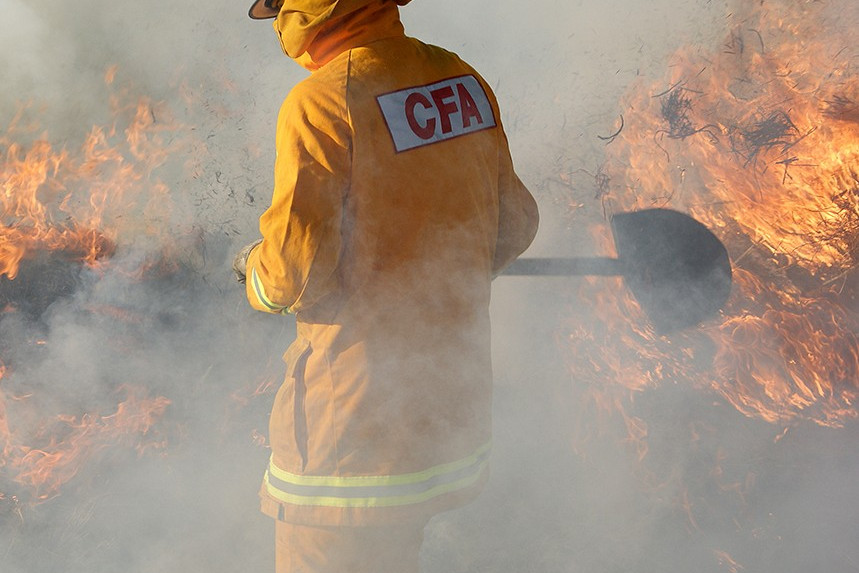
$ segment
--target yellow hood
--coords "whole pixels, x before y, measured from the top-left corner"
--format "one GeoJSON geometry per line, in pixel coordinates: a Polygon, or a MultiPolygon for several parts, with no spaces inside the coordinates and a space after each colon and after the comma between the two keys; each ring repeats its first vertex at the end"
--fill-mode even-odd
{"type": "MultiPolygon", "coordinates": [[[[274,22],[274,28],[279,37],[284,53],[292,58],[297,59],[304,55],[315,41],[324,37],[328,40],[327,52],[336,44],[341,45],[344,50],[357,45],[371,35],[377,35],[382,39],[386,28],[390,27],[392,14],[397,12],[395,5],[406,5],[411,0],[287,0],[281,8],[274,22]]],[[[311,58],[321,65],[319,56],[311,58]]],[[[401,28],[397,14],[396,23],[401,28]]]]}

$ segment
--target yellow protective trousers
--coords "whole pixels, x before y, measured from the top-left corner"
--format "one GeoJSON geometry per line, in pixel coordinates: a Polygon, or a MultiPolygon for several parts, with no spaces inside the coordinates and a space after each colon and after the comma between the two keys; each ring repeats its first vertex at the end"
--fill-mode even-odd
{"type": "Polygon", "coordinates": [[[380,526],[336,527],[298,525],[276,520],[276,573],[418,573],[419,557],[426,521],[414,520],[394,525],[380,526]]]}

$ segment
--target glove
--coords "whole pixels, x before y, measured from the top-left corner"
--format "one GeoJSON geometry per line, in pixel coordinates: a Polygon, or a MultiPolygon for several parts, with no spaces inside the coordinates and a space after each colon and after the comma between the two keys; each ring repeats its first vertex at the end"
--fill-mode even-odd
{"type": "Polygon", "coordinates": [[[247,271],[247,262],[249,255],[253,248],[254,248],[262,242],[262,238],[240,249],[242,250],[233,258],[232,269],[233,270],[237,281],[242,284],[245,284],[247,271]]]}

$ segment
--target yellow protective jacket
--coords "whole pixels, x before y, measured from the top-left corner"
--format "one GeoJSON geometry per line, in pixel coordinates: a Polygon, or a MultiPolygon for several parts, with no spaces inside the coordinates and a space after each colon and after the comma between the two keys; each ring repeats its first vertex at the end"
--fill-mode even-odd
{"type": "Polygon", "coordinates": [[[491,436],[490,291],[491,278],[527,248],[537,231],[536,202],[514,172],[496,101],[487,83],[456,55],[405,36],[394,3],[372,2],[315,40],[320,49],[308,48],[302,63],[316,71],[290,91],[279,114],[273,202],[259,220],[263,241],[248,257],[247,295],[252,306],[267,313],[295,312],[298,336],[285,353],[286,378],[275,399],[270,423],[271,459],[261,491],[263,511],[285,521],[323,525],[362,525],[425,517],[473,499],[486,479],[491,436]]]}

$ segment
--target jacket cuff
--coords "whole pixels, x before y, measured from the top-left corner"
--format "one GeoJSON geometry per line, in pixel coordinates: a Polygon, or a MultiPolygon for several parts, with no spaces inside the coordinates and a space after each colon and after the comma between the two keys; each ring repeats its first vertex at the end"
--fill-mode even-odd
{"type": "Polygon", "coordinates": [[[261,277],[257,270],[259,264],[258,260],[259,250],[258,245],[251,250],[247,262],[246,294],[249,302],[254,309],[273,314],[286,314],[291,311],[288,306],[281,305],[273,301],[267,293],[261,277]]]}

